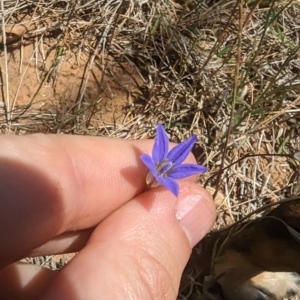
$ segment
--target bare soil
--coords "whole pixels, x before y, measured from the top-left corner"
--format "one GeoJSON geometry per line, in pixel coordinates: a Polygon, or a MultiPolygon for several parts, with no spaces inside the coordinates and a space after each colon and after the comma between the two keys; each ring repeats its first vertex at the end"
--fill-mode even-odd
{"type": "MultiPolygon", "coordinates": [[[[65,49],[61,49],[61,53],[57,53],[54,39],[49,38],[41,42],[23,39],[13,44],[9,45],[7,53],[7,61],[8,73],[2,66],[2,79],[8,87],[8,96],[3,86],[0,96],[0,105],[4,118],[4,100],[7,107],[11,107],[11,118],[17,117],[20,109],[27,109],[46,114],[52,114],[63,119],[67,116],[70,111],[96,106],[96,118],[93,114],[93,119],[101,123],[114,123],[123,120],[125,113],[125,108],[131,105],[139,87],[143,85],[143,81],[141,77],[130,64],[117,65],[112,60],[107,70],[103,70],[96,64],[90,64],[88,54],[73,55],[65,49]]],[[[0,55],[0,65],[5,67],[5,56],[3,50],[0,55]]]]}

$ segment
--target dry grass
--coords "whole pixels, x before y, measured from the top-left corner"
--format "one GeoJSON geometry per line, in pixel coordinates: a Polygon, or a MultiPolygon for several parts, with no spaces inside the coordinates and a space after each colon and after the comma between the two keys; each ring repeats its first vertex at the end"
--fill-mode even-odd
{"type": "MultiPolygon", "coordinates": [[[[8,62],[11,53],[22,50],[24,43],[32,44],[32,56],[27,65],[34,66],[40,83],[35,89],[27,103],[19,105],[16,97],[9,95],[10,79],[4,63],[2,67],[2,96],[0,122],[3,133],[12,132],[18,134],[33,132],[69,133],[137,139],[153,137],[157,122],[164,122],[172,141],[179,142],[194,132],[200,138],[194,153],[199,163],[209,166],[210,172],[203,178],[201,183],[219,192],[217,229],[236,222],[259,207],[299,193],[298,162],[292,157],[299,148],[300,57],[299,53],[300,1],[182,1],[171,0],[165,1],[104,0],[94,1],[67,0],[37,1],[4,1],[2,11],[5,17],[2,21],[2,43],[13,38],[12,45],[3,45],[2,55],[8,62]],[[38,95],[45,84],[50,80],[54,85],[62,66],[70,62],[83,70],[82,80],[76,96],[69,100],[58,95],[51,99],[49,109],[42,109],[37,106],[38,95]],[[127,98],[116,111],[111,112],[108,121],[103,116],[103,105],[113,105],[115,100],[113,90],[117,87],[126,92],[127,98]],[[97,81],[98,94],[88,100],[87,89],[89,79],[95,75],[95,68],[99,71],[97,81]],[[121,74],[121,83],[116,73],[121,74]]],[[[27,71],[23,66],[19,83],[20,88],[27,71]]]]}

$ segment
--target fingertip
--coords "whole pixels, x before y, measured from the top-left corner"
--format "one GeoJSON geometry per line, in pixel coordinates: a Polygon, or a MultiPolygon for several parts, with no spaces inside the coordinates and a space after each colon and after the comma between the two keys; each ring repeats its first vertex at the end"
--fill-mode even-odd
{"type": "Polygon", "coordinates": [[[205,189],[198,184],[190,182],[185,182],[180,184],[180,192],[179,199],[177,207],[176,216],[180,226],[186,234],[189,240],[191,247],[195,246],[210,230],[214,223],[216,218],[216,210],[215,205],[211,196],[205,189]]]}

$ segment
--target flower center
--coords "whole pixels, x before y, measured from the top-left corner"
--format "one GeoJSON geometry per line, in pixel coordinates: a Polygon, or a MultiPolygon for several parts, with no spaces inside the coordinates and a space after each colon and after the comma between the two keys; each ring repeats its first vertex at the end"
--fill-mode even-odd
{"type": "Polygon", "coordinates": [[[158,175],[164,177],[168,177],[168,176],[171,171],[173,167],[173,163],[167,159],[165,159],[165,160],[161,162],[156,165],[156,169],[158,173],[158,175]]]}

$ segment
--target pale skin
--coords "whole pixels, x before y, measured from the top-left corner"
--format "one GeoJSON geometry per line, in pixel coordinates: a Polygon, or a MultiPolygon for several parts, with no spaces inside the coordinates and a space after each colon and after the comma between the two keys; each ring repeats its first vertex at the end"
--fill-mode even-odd
{"type": "MultiPolygon", "coordinates": [[[[159,187],[147,190],[145,186],[146,168],[139,158],[141,153],[151,154],[154,140],[129,141],[95,137],[35,135],[21,137],[15,136],[0,136],[0,299],[76,299],[176,299],[181,275],[191,253],[191,249],[210,229],[215,219],[215,208],[210,195],[192,177],[179,181],[180,193],[178,199],[163,187],[159,187]],[[57,272],[31,265],[24,265],[16,262],[23,257],[71,252],[79,251],[76,257],[61,271],[57,272]]],[[[186,162],[196,162],[191,154],[186,162]]]]}

